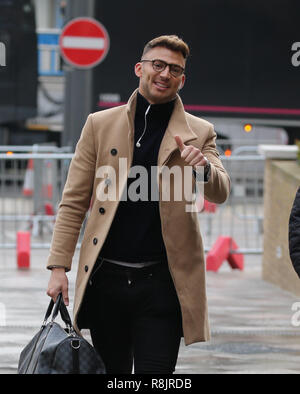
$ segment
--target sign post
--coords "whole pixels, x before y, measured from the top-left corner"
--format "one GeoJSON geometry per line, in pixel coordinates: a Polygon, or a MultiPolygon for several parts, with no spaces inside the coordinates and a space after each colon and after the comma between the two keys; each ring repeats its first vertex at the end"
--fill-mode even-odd
{"type": "Polygon", "coordinates": [[[6,48],[4,43],[0,42],[0,66],[6,66],[6,48]]]}
{"type": "MultiPolygon", "coordinates": [[[[77,26],[79,33],[73,30],[72,23],[83,19],[87,21],[94,21],[96,2],[95,0],[73,0],[67,2],[65,18],[66,22],[61,39],[61,51],[62,57],[65,61],[64,69],[65,75],[65,90],[64,113],[64,127],[60,142],[62,146],[71,146],[74,150],[83,126],[89,113],[91,113],[93,109],[92,99],[93,79],[94,70],[100,58],[100,62],[104,60],[109,48],[109,37],[104,48],[99,47],[100,41],[97,42],[101,38],[105,39],[98,34],[94,32],[93,28],[87,28],[87,30],[80,30],[78,22],[77,26]],[[92,44],[96,37],[96,48],[90,48],[92,44]],[[73,43],[68,39],[64,42],[63,37],[72,37],[73,43]],[[96,53],[96,59],[90,56],[90,51],[96,53]],[[82,64],[82,57],[89,61],[82,64]],[[81,37],[79,45],[77,39],[73,40],[77,37],[81,37]],[[86,41],[86,37],[91,37],[91,41],[86,41]],[[77,41],[77,48],[74,48],[77,41]],[[79,62],[77,57],[79,53],[79,62]],[[74,52],[76,57],[73,58],[74,52]],[[68,27],[72,27],[71,31],[68,27]],[[81,45],[84,45],[84,50],[81,45]]],[[[95,22],[99,27],[99,22],[95,22]]]]}

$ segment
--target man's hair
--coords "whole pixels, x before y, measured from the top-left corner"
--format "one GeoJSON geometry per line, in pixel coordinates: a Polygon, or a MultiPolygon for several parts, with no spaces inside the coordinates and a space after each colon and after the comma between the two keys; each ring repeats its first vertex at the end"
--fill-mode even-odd
{"type": "Polygon", "coordinates": [[[164,47],[173,51],[180,52],[181,52],[185,60],[189,56],[190,52],[189,46],[180,38],[176,35],[163,35],[153,39],[146,44],[143,51],[142,57],[150,50],[156,47],[164,47]]]}

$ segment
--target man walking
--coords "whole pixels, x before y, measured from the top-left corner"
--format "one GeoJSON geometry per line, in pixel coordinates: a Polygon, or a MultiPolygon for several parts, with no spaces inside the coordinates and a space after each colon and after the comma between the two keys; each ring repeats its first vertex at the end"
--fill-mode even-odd
{"type": "Polygon", "coordinates": [[[181,337],[185,336],[185,345],[209,339],[209,330],[205,284],[205,262],[197,212],[189,208],[194,205],[189,193],[181,193],[188,178],[194,191],[196,179],[204,173],[204,198],[217,203],[225,202],[231,188],[229,178],[221,163],[215,144],[216,135],[210,123],[185,112],[178,92],[185,83],[185,66],[189,51],[188,45],[176,36],[161,36],[150,41],[145,47],[141,59],[135,66],[135,73],[139,80],[139,87],[132,95],[126,105],[90,114],[84,127],[73,158],[57,216],[47,267],[52,270],[47,294],[55,299],[60,291],[68,305],[68,280],[65,272],[71,269],[72,259],[83,219],[92,202],[81,248],[76,282],[74,308],[74,325],[76,329],[89,328],[94,345],[102,357],[108,373],[131,373],[133,365],[135,373],[171,373],[175,371],[181,337]],[[167,185],[163,182],[165,173],[175,170],[167,185]],[[105,198],[114,194],[117,198],[105,198]]]}

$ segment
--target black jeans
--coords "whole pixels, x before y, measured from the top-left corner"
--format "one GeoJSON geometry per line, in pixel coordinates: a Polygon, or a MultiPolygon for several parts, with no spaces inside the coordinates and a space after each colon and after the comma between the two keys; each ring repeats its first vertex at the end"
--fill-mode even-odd
{"type": "Polygon", "coordinates": [[[168,374],[173,373],[176,365],[182,332],[182,323],[180,306],[171,276],[167,264],[162,262],[145,268],[130,268],[98,260],[97,263],[102,265],[96,266],[91,275],[88,287],[88,306],[90,317],[90,330],[93,343],[104,361],[108,373],[115,374],[131,374],[134,362],[134,373],[139,374],[154,373],[168,374]]]}

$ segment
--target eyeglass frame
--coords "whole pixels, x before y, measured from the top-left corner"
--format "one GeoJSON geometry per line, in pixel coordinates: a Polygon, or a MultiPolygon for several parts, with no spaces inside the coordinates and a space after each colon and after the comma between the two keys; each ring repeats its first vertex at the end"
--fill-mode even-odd
{"type": "Polygon", "coordinates": [[[168,63],[163,60],[159,59],[152,59],[154,60],[147,59],[143,59],[139,61],[142,62],[151,62],[153,70],[159,73],[164,71],[168,65],[169,67],[169,71],[172,76],[176,78],[177,78],[183,75],[186,69],[177,64],[172,64],[168,63]],[[157,61],[161,62],[166,66],[160,71],[158,71],[154,69],[154,62],[157,61]],[[181,74],[177,75],[174,75],[172,72],[172,66],[175,66],[180,68],[181,70],[181,74]]]}

